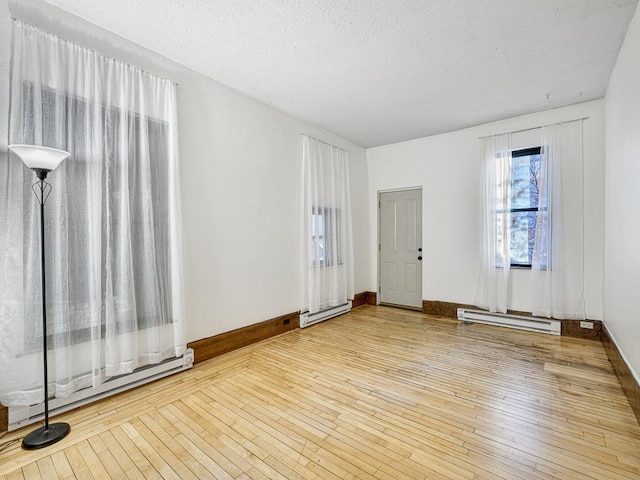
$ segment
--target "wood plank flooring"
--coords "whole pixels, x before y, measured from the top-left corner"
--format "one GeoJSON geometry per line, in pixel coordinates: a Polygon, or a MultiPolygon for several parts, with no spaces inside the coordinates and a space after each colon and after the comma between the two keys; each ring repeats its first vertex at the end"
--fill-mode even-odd
{"type": "MultiPolygon", "coordinates": [[[[610,479],[640,479],[640,429],[600,342],[539,334],[481,325],[468,325],[415,312],[365,305],[345,315],[303,330],[297,330],[196,365],[193,369],[56,417],[72,425],[71,435],[53,446],[37,451],[23,451],[17,443],[0,453],[0,480],[52,478],[237,479],[610,479]]],[[[26,435],[32,426],[0,439],[0,443],[26,435]]]]}

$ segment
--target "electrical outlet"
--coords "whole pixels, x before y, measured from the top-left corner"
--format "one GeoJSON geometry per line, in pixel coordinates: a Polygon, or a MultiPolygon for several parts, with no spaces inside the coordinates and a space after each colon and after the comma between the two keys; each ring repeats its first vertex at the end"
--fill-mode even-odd
{"type": "Polygon", "coordinates": [[[589,329],[593,329],[594,325],[593,322],[580,321],[580,327],[582,328],[589,329]]]}
{"type": "Polygon", "coordinates": [[[283,324],[284,325],[286,325],[290,324],[290,319],[288,318],[286,319],[284,319],[283,324]]]}

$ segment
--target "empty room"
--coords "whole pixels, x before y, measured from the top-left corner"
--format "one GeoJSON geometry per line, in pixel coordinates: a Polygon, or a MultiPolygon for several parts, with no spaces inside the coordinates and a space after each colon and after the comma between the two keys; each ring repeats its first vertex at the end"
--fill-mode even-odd
{"type": "Polygon", "coordinates": [[[358,0],[352,1],[0,0],[0,480],[29,479],[640,479],[640,17],[637,0],[358,0]]]}

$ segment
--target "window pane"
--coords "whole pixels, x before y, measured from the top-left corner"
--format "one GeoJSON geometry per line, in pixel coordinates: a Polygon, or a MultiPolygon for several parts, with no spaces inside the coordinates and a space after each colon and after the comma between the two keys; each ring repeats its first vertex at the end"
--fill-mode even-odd
{"type": "Polygon", "coordinates": [[[535,234],[537,211],[531,211],[527,212],[515,212],[511,214],[511,226],[510,253],[512,265],[531,265],[535,240],[535,234]]]}
{"type": "Polygon", "coordinates": [[[540,154],[517,156],[512,157],[511,186],[511,208],[515,209],[524,208],[538,208],[539,188],[540,160],[540,154]]]}
{"type": "Polygon", "coordinates": [[[324,207],[314,207],[312,211],[311,220],[311,264],[316,267],[320,266],[324,267],[340,264],[340,235],[339,210],[334,208],[324,207]]]}
{"type": "Polygon", "coordinates": [[[311,217],[311,235],[314,236],[318,235],[321,236],[323,235],[324,225],[324,219],[322,214],[318,214],[314,213],[311,217]]]}
{"type": "Polygon", "coordinates": [[[318,262],[325,262],[325,254],[324,239],[321,237],[312,238],[312,264],[316,264],[318,262]]]}

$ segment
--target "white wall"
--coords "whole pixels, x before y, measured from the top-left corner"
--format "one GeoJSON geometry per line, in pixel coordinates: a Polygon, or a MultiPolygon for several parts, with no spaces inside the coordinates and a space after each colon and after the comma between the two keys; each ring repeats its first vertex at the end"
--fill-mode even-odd
{"type": "Polygon", "coordinates": [[[638,312],[640,288],[640,61],[640,13],[636,12],[629,29],[608,86],[605,105],[606,119],[606,190],[605,211],[606,215],[605,232],[605,323],[613,338],[635,375],[636,381],[640,384],[640,316],[638,312]]]}
{"type": "MultiPolygon", "coordinates": [[[[481,190],[480,169],[483,152],[480,137],[502,133],[517,131],[584,117],[589,117],[584,123],[585,235],[585,292],[587,316],[592,319],[602,319],[604,160],[604,102],[600,100],[519,117],[443,134],[375,148],[367,149],[369,184],[370,250],[376,252],[377,230],[376,196],[378,191],[421,185],[423,193],[423,299],[472,304],[480,262],[480,247],[481,190]]],[[[512,275],[512,289],[508,308],[530,312],[530,298],[528,286],[528,270],[513,270],[512,275]]],[[[514,135],[514,147],[532,146],[539,138],[539,130],[514,135]]],[[[377,291],[377,258],[373,254],[370,266],[369,290],[377,291]]]]}
{"type": "Polygon", "coordinates": [[[364,149],[327,132],[300,122],[274,109],[251,99],[149,51],[39,0],[0,0],[0,158],[6,158],[10,33],[12,16],[178,83],[178,101],[187,320],[187,340],[192,341],[235,329],[297,310],[298,186],[302,132],[349,150],[353,207],[355,260],[355,291],[364,291],[368,285],[369,274],[368,212],[366,204],[366,154],[364,149]]]}

